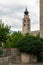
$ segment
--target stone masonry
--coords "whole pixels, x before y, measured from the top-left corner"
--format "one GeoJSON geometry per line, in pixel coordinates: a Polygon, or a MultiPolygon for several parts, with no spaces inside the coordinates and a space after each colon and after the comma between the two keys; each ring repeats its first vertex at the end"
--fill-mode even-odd
{"type": "Polygon", "coordinates": [[[43,39],[43,0],[40,0],[40,35],[43,39]]]}

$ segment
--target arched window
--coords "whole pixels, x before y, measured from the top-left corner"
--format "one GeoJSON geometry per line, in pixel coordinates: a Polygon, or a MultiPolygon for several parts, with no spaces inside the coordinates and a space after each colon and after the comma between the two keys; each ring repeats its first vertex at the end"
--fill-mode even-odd
{"type": "Polygon", "coordinates": [[[27,24],[28,28],[29,30],[30,28],[30,24],[27,24]]]}
{"type": "Polygon", "coordinates": [[[26,20],[23,21],[26,22],[26,20]]]}
{"type": "Polygon", "coordinates": [[[24,25],[25,27],[25,24],[24,25]]]}

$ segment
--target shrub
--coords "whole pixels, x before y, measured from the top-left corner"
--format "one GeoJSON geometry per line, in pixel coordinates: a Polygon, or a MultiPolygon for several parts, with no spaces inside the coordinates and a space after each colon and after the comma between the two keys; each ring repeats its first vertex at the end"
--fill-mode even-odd
{"type": "Polygon", "coordinates": [[[39,63],[40,62],[43,62],[43,54],[40,54],[37,59],[39,63]]]}
{"type": "Polygon", "coordinates": [[[4,54],[3,53],[3,50],[0,50],[0,55],[4,54]]]}

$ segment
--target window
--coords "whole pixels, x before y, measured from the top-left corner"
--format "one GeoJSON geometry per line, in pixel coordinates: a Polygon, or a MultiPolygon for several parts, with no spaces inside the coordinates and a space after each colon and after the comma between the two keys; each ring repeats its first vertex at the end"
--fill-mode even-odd
{"type": "Polygon", "coordinates": [[[30,25],[28,23],[28,29],[30,29],[30,25]]]}
{"type": "Polygon", "coordinates": [[[26,22],[26,20],[23,21],[26,22]]]}
{"type": "Polygon", "coordinates": [[[25,27],[25,24],[24,25],[25,27]]]}
{"type": "Polygon", "coordinates": [[[29,19],[26,21],[29,22],[29,19]]]}

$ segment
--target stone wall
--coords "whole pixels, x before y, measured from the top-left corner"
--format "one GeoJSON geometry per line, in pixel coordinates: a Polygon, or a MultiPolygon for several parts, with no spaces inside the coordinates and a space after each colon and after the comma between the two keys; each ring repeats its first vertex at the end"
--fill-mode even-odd
{"type": "Polygon", "coordinates": [[[7,57],[4,57],[0,58],[0,65],[9,65],[10,61],[9,62],[10,57],[11,56],[7,57]]]}
{"type": "Polygon", "coordinates": [[[30,55],[26,54],[27,53],[22,53],[21,56],[21,61],[24,63],[29,63],[30,61],[30,55]]]}
{"type": "Polygon", "coordinates": [[[40,0],[40,35],[43,39],[43,0],[40,0]]]}
{"type": "Polygon", "coordinates": [[[15,48],[10,48],[12,49],[8,48],[10,49],[4,48],[3,51],[4,52],[2,56],[2,57],[6,57],[11,56],[11,61],[21,61],[21,53],[15,48]]]}
{"type": "MultiPolygon", "coordinates": [[[[21,62],[26,63],[33,62],[37,62],[37,60],[36,56],[35,56],[31,54],[30,55],[25,53],[20,53],[17,49],[13,48],[9,49],[3,49],[4,53],[2,57],[2,60],[4,60],[5,63],[10,62],[21,62]],[[6,54],[6,52],[7,52],[7,53],[6,54]]],[[[0,59],[1,59],[1,58],[0,57],[0,59]]],[[[1,62],[2,62],[3,61],[1,61],[1,62]]]]}
{"type": "Polygon", "coordinates": [[[9,65],[9,63],[14,62],[20,62],[21,60],[21,56],[20,52],[16,49],[14,48],[10,48],[12,49],[3,49],[3,52],[4,50],[3,56],[0,57],[0,65],[9,65]]]}
{"type": "Polygon", "coordinates": [[[21,61],[24,63],[36,62],[37,62],[37,57],[35,55],[24,53],[22,53],[21,56],[21,61]]]}

